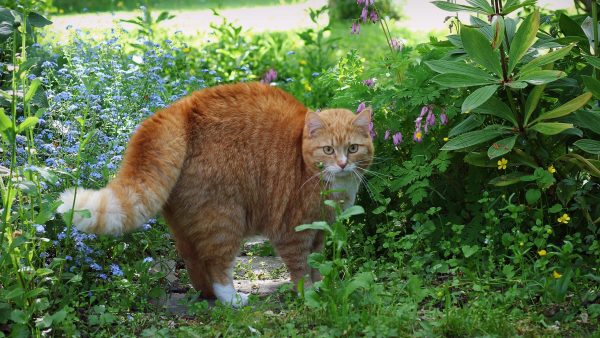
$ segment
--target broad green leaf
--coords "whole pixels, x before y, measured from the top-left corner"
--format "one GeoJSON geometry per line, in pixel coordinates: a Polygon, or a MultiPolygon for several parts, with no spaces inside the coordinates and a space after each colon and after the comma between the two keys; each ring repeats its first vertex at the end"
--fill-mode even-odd
{"type": "Polygon", "coordinates": [[[355,291],[359,289],[368,289],[374,282],[373,272],[361,272],[354,276],[348,285],[343,289],[344,293],[343,297],[348,298],[355,291]]]}
{"type": "Polygon", "coordinates": [[[431,81],[432,81],[446,87],[453,88],[459,88],[472,86],[487,85],[492,84],[497,81],[490,80],[489,78],[477,77],[472,75],[466,74],[462,74],[449,73],[445,74],[440,74],[432,78],[431,81]]]}
{"type": "Polygon", "coordinates": [[[486,153],[480,152],[473,152],[468,154],[462,159],[467,163],[475,166],[482,167],[494,167],[498,166],[492,161],[490,161],[486,153]]]}
{"type": "Polygon", "coordinates": [[[483,117],[476,115],[471,115],[465,119],[449,131],[448,137],[453,137],[460,134],[470,131],[482,125],[484,121],[483,117]]]}
{"type": "Polygon", "coordinates": [[[491,7],[491,6],[487,0],[467,0],[467,1],[470,5],[479,9],[484,13],[490,15],[494,13],[495,13],[495,11],[493,7],[491,7]]]}
{"type": "Polygon", "coordinates": [[[31,83],[27,92],[24,97],[24,103],[27,104],[28,104],[31,99],[35,94],[41,84],[41,80],[39,78],[35,78],[31,83]]]}
{"type": "Polygon", "coordinates": [[[526,125],[529,121],[532,114],[535,110],[537,106],[545,88],[545,85],[540,85],[534,87],[529,94],[526,101],[525,106],[525,113],[524,124],[526,125]]]}
{"type": "Polygon", "coordinates": [[[538,189],[528,189],[525,196],[528,204],[530,205],[534,205],[538,202],[541,197],[541,191],[538,189]]]}
{"type": "Polygon", "coordinates": [[[3,131],[7,129],[12,127],[12,121],[5,113],[4,108],[0,108],[0,131],[3,131]]]}
{"type": "Polygon", "coordinates": [[[332,233],[332,231],[329,225],[325,222],[321,221],[317,221],[310,224],[305,224],[295,227],[295,231],[302,231],[310,229],[313,230],[323,230],[332,233]]]}
{"type": "Polygon", "coordinates": [[[500,55],[498,51],[493,49],[489,40],[477,29],[462,25],[460,35],[464,48],[468,55],[475,61],[490,71],[492,71],[500,77],[502,76],[502,70],[500,60],[500,55]]]}
{"type": "Polygon", "coordinates": [[[344,210],[338,217],[338,219],[347,219],[355,215],[363,214],[365,213],[364,209],[361,206],[355,205],[344,210]]]}
{"type": "Polygon", "coordinates": [[[589,139],[581,139],[574,143],[575,146],[586,152],[591,154],[598,155],[600,154],[600,141],[589,139]]]}
{"type": "Polygon", "coordinates": [[[584,83],[586,88],[597,98],[600,98],[600,81],[593,77],[589,76],[582,76],[582,79],[584,83]]]}
{"type": "Polygon", "coordinates": [[[585,170],[592,175],[596,177],[600,177],[600,161],[597,160],[587,159],[582,156],[578,154],[573,153],[569,153],[558,158],[558,160],[566,160],[570,162],[575,164],[581,168],[585,170]]]}
{"type": "Polygon", "coordinates": [[[38,118],[34,116],[27,117],[24,121],[19,124],[17,132],[20,133],[33,126],[38,123],[39,119],[38,118]]]}
{"type": "Polygon", "coordinates": [[[570,45],[548,53],[542,56],[539,56],[523,66],[520,70],[521,73],[526,73],[533,70],[537,68],[561,59],[568,55],[572,48],[573,48],[574,44],[570,45]]]}
{"type": "Polygon", "coordinates": [[[505,25],[504,18],[500,15],[494,15],[491,23],[492,35],[492,49],[496,49],[502,45],[504,37],[505,31],[505,25]]]}
{"type": "Polygon", "coordinates": [[[594,56],[590,56],[584,55],[585,60],[592,66],[595,68],[600,69],[600,58],[594,56]]]}
{"type": "Polygon", "coordinates": [[[480,130],[476,131],[473,131],[462,134],[448,141],[440,150],[458,150],[466,148],[472,146],[477,145],[490,140],[496,138],[504,133],[503,131],[495,130],[480,130]]]}
{"type": "Polygon", "coordinates": [[[580,110],[574,114],[575,117],[579,126],[590,130],[599,135],[600,135],[600,112],[591,110],[580,110]]]}
{"type": "Polygon", "coordinates": [[[573,128],[573,125],[568,123],[550,122],[540,122],[530,127],[530,129],[538,132],[545,135],[555,135],[560,133],[568,129],[573,128]]]}
{"type": "Polygon", "coordinates": [[[505,85],[511,88],[516,89],[522,89],[527,87],[527,83],[522,81],[508,81],[510,82],[506,82],[505,85]]]}
{"type": "Polygon", "coordinates": [[[505,120],[511,123],[516,127],[518,124],[513,112],[504,102],[499,99],[495,97],[492,97],[480,106],[472,111],[480,114],[484,114],[496,116],[505,120]]]}
{"type": "Polygon", "coordinates": [[[479,107],[484,103],[495,93],[499,86],[497,85],[491,85],[484,87],[480,88],[471,93],[465,100],[462,105],[462,113],[468,113],[475,108],[479,107]]]}
{"type": "Polygon", "coordinates": [[[487,153],[490,160],[503,155],[510,152],[513,148],[516,142],[517,136],[515,135],[495,142],[489,147],[487,153]]]}
{"type": "Polygon", "coordinates": [[[584,38],[588,39],[580,25],[575,22],[570,16],[565,14],[566,13],[561,13],[559,20],[559,27],[562,32],[565,36],[575,36],[584,38]]]}
{"type": "Polygon", "coordinates": [[[526,153],[522,150],[518,148],[514,148],[512,154],[511,153],[511,158],[514,162],[528,166],[534,169],[538,167],[538,165],[533,157],[526,153]]]}
{"type": "Polygon", "coordinates": [[[508,72],[510,75],[515,67],[528,50],[534,43],[539,26],[540,17],[538,9],[536,7],[535,11],[526,18],[518,29],[510,44],[508,72]]]}
{"type": "Polygon", "coordinates": [[[14,309],[11,313],[10,319],[14,322],[19,324],[23,324],[27,323],[27,317],[26,313],[21,310],[14,309]]]}
{"type": "Polygon", "coordinates": [[[463,74],[469,75],[483,79],[486,79],[490,81],[494,81],[494,78],[489,74],[479,68],[466,63],[462,61],[460,61],[430,60],[432,61],[425,61],[425,64],[435,71],[442,74],[446,73],[463,74]]]}
{"type": "Polygon", "coordinates": [[[527,82],[534,85],[540,85],[549,83],[565,77],[567,75],[564,72],[555,70],[534,70],[527,73],[520,74],[518,80],[527,82]]]}
{"type": "Polygon", "coordinates": [[[579,109],[585,105],[589,101],[593,93],[587,92],[583,94],[568,102],[557,108],[545,113],[541,115],[532,122],[533,123],[540,121],[557,118],[560,117],[565,116],[579,109]]]}
{"type": "Polygon", "coordinates": [[[470,257],[479,251],[479,246],[475,245],[472,246],[468,245],[463,245],[461,248],[462,251],[466,259],[470,257]]]}
{"type": "Polygon", "coordinates": [[[447,2],[448,1],[434,1],[430,2],[433,4],[437,7],[441,9],[446,11],[455,12],[464,11],[471,12],[476,10],[476,8],[468,6],[461,5],[447,2]]]}
{"type": "Polygon", "coordinates": [[[52,24],[52,21],[49,20],[43,16],[38,13],[34,12],[30,12],[28,16],[28,23],[34,27],[38,27],[38,28],[46,26],[52,24]]]}
{"type": "Polygon", "coordinates": [[[518,183],[522,182],[521,179],[523,177],[528,176],[528,174],[520,172],[515,172],[503,175],[502,175],[493,179],[488,182],[488,184],[500,187],[507,186],[518,183]]]}

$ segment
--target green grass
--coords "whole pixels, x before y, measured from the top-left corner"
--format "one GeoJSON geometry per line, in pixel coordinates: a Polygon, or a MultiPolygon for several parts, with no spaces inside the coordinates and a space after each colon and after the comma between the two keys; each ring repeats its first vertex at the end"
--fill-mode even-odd
{"type": "Polygon", "coordinates": [[[303,3],[307,0],[176,0],[168,1],[162,0],[153,6],[153,8],[163,10],[194,10],[213,9],[246,8],[250,7],[269,6],[303,3]]]}

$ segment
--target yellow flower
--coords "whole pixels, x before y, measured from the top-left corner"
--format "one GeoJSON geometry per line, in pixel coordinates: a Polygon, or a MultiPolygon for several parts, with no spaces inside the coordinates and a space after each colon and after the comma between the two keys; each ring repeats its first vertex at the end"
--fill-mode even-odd
{"type": "Polygon", "coordinates": [[[547,255],[547,251],[543,249],[538,251],[539,256],[543,257],[547,255]]]}
{"type": "Polygon", "coordinates": [[[553,230],[552,229],[548,229],[546,230],[547,234],[552,234],[553,232],[553,230]]]}
{"type": "Polygon", "coordinates": [[[519,244],[519,246],[524,246],[524,242],[521,241],[519,244]]]}
{"type": "Polygon", "coordinates": [[[308,91],[312,91],[312,88],[307,82],[304,86],[305,90],[308,91]]]}
{"type": "Polygon", "coordinates": [[[444,137],[443,140],[443,141],[448,142],[449,140],[449,138],[448,137],[444,137]]]}
{"type": "Polygon", "coordinates": [[[554,270],[552,274],[553,278],[557,279],[561,278],[562,275],[555,270],[554,270]]]}
{"type": "Polygon", "coordinates": [[[504,158],[503,158],[497,162],[498,168],[498,170],[506,170],[508,161],[504,158]]]}
{"type": "Polygon", "coordinates": [[[307,61],[305,60],[300,60],[299,63],[301,65],[306,65],[307,63],[307,61]]]}
{"type": "Polygon", "coordinates": [[[569,223],[570,219],[569,215],[565,213],[566,214],[564,214],[556,220],[560,223],[566,224],[569,223]]]}
{"type": "Polygon", "coordinates": [[[552,174],[554,174],[556,171],[555,167],[552,165],[550,165],[547,170],[552,174]]]}
{"type": "Polygon", "coordinates": [[[190,52],[190,48],[188,47],[184,48],[181,50],[185,53],[189,53],[190,52]]]}

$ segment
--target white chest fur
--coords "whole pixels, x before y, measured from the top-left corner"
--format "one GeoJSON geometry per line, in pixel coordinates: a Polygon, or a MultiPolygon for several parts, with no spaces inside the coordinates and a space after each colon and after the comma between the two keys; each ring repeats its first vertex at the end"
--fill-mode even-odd
{"type": "Polygon", "coordinates": [[[346,209],[351,206],[354,205],[356,196],[359,186],[359,182],[358,178],[353,175],[349,175],[345,176],[335,176],[332,186],[332,190],[341,191],[334,193],[334,197],[339,200],[343,202],[343,209],[346,209]]]}

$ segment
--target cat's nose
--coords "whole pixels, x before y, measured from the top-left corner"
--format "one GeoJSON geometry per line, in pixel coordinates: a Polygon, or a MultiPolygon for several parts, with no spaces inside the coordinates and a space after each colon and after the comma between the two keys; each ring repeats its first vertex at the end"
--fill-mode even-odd
{"type": "Polygon", "coordinates": [[[337,163],[340,168],[343,169],[346,167],[347,163],[348,162],[339,162],[337,163]]]}

